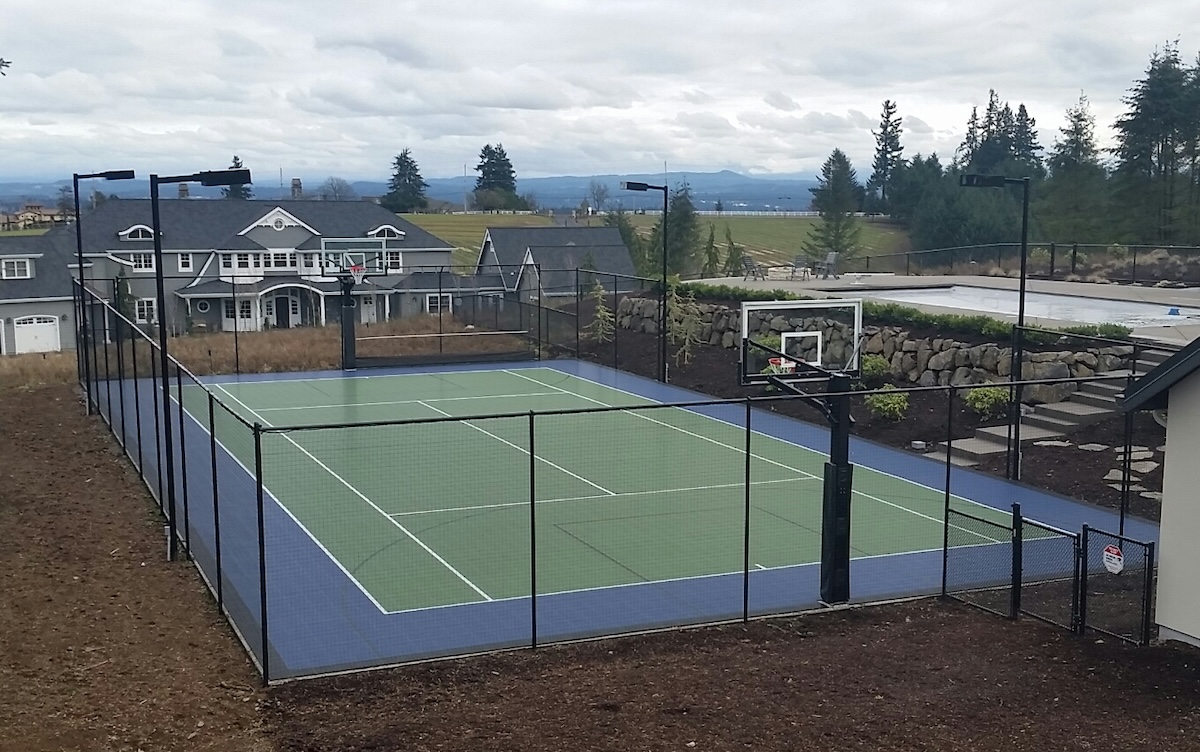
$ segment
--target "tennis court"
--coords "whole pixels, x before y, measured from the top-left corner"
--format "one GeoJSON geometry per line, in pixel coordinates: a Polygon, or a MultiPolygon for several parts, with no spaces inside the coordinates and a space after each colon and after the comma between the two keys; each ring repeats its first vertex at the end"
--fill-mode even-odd
{"type": "MultiPolygon", "coordinates": [[[[216,394],[249,421],[271,428],[392,421],[451,420],[263,433],[264,489],[292,516],[383,613],[528,596],[531,586],[530,549],[536,545],[538,593],[549,594],[742,572],[748,531],[750,568],[758,571],[816,563],[819,559],[823,454],[779,437],[750,432],[748,452],[745,425],[680,407],[654,407],[654,401],[548,367],[361,377],[215,384],[216,394]],[[531,540],[530,499],[535,500],[537,541],[531,540]],[[559,414],[553,412],[612,407],[635,409],[559,414]]],[[[852,539],[855,558],[941,550],[943,531],[943,492],[867,468],[856,468],[852,539]]],[[[248,467],[254,462],[251,446],[230,447],[248,467]]],[[[1003,521],[1005,513],[979,505],[977,511],[1003,521]]],[[[729,418],[743,412],[740,406],[726,406],[729,418]]],[[[976,543],[1000,543],[972,533],[976,543]]]]}

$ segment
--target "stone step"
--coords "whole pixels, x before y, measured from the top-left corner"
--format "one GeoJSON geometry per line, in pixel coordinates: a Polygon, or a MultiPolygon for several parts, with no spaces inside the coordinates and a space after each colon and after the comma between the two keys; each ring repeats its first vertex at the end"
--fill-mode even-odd
{"type": "MultiPolygon", "coordinates": [[[[973,467],[977,465],[979,461],[960,456],[956,453],[952,453],[950,457],[950,461],[952,465],[963,467],[973,467]]],[[[944,465],[946,460],[946,453],[942,447],[931,451],[924,455],[930,459],[935,460],[944,465]]]]}
{"type": "Polygon", "coordinates": [[[1138,362],[1156,365],[1161,363],[1168,359],[1173,353],[1169,351],[1161,350],[1143,350],[1138,353],[1138,362]]]}
{"type": "MultiPolygon", "coordinates": [[[[967,438],[954,441],[952,447],[952,456],[957,458],[975,463],[1005,452],[1007,448],[1005,444],[978,438],[967,438]]],[[[946,447],[944,441],[938,445],[937,450],[944,454],[946,447]]]]}
{"type": "Polygon", "coordinates": [[[1028,427],[1035,427],[1055,430],[1063,434],[1075,432],[1084,429],[1086,425],[1064,418],[1042,413],[1035,413],[1025,416],[1022,420],[1022,436],[1028,427]]]}
{"type": "MultiPolygon", "coordinates": [[[[1022,443],[1045,439],[1057,438],[1063,436],[1063,431],[1035,426],[1023,425],[1021,431],[1021,439],[1022,443]]],[[[1007,442],[1008,432],[1008,426],[997,426],[986,428],[976,429],[976,438],[999,443],[1002,450],[1007,442]]]]}
{"type": "Polygon", "coordinates": [[[1062,402],[1035,406],[1035,415],[1042,415],[1056,418],[1080,425],[1085,425],[1099,421],[1112,416],[1116,410],[1116,403],[1114,399],[1103,406],[1082,403],[1075,401],[1075,394],[1069,400],[1062,402]]]}
{"type": "Polygon", "coordinates": [[[1114,398],[1118,395],[1123,393],[1126,387],[1126,382],[1119,380],[1106,381],[1084,382],[1080,383],[1077,393],[1084,393],[1095,394],[1114,398]]]}
{"type": "Polygon", "coordinates": [[[1080,390],[1074,393],[1070,397],[1070,402],[1065,404],[1075,404],[1091,406],[1102,409],[1108,412],[1114,413],[1119,410],[1116,398],[1112,395],[1091,393],[1080,390]]]}

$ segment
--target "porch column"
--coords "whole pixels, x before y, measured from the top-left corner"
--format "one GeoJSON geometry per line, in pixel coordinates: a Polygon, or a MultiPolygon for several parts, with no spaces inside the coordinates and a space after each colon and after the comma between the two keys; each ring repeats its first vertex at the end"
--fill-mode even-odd
{"type": "Polygon", "coordinates": [[[326,323],[325,300],[325,296],[323,292],[318,292],[319,298],[320,325],[325,327],[326,323]]]}

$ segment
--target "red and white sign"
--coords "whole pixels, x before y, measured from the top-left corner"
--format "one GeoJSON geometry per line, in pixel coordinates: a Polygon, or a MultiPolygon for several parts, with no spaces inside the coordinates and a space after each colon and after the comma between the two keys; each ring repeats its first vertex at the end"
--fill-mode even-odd
{"type": "Polygon", "coordinates": [[[1117,545],[1108,545],[1103,550],[1103,563],[1108,572],[1114,574],[1118,574],[1124,569],[1124,560],[1122,551],[1117,545]]]}

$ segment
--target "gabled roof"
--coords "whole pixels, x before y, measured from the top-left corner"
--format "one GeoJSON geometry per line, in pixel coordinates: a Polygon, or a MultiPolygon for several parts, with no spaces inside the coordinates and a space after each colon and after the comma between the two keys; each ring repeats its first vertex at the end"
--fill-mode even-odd
{"type": "Polygon", "coordinates": [[[499,275],[461,275],[445,272],[418,271],[408,275],[394,286],[395,290],[410,292],[503,291],[504,285],[499,275]]]}
{"type": "MultiPolygon", "coordinates": [[[[513,290],[520,275],[520,266],[525,261],[527,250],[536,249],[533,261],[546,269],[566,269],[556,263],[565,261],[566,255],[554,259],[551,248],[575,248],[581,261],[589,249],[593,249],[598,271],[632,274],[633,269],[627,248],[624,253],[628,266],[621,269],[602,268],[598,254],[602,249],[625,248],[618,229],[614,227],[578,227],[544,226],[540,227],[488,227],[486,239],[490,239],[507,286],[513,290]]],[[[605,254],[609,258],[615,255],[610,249],[605,254]]],[[[483,265],[482,247],[479,265],[483,265]]]]}
{"type": "MultiPolygon", "coordinates": [[[[325,238],[366,238],[370,231],[386,224],[403,231],[405,238],[388,241],[397,249],[437,249],[452,250],[453,246],[376,204],[368,202],[351,202],[200,199],[165,199],[159,200],[163,250],[239,250],[262,249],[258,244],[238,234],[278,208],[317,231],[325,238]]],[[[137,224],[151,225],[151,208],[149,199],[107,200],[83,215],[82,223],[85,251],[122,250],[138,251],[152,248],[151,241],[120,241],[117,234],[137,224]]],[[[63,232],[74,235],[73,227],[58,227],[47,234],[63,232]]]]}
{"type": "Polygon", "coordinates": [[[0,237],[0,256],[22,256],[33,257],[34,275],[32,279],[0,279],[0,302],[8,300],[73,297],[72,276],[67,265],[75,263],[73,239],[70,244],[59,242],[48,233],[44,235],[32,236],[0,237]]]}
{"type": "Polygon", "coordinates": [[[605,274],[633,276],[635,272],[629,250],[623,245],[564,246],[531,246],[528,251],[542,272],[542,289],[548,293],[568,291],[574,295],[577,276],[583,284],[585,272],[581,271],[577,274],[574,270],[587,268],[598,273],[594,277],[607,289],[613,289],[614,277],[603,278],[605,274]]]}
{"type": "Polygon", "coordinates": [[[1200,368],[1200,339],[1196,339],[1143,376],[1138,379],[1130,386],[1120,404],[1124,412],[1167,408],[1168,393],[1171,388],[1200,368]]]}

